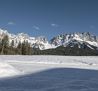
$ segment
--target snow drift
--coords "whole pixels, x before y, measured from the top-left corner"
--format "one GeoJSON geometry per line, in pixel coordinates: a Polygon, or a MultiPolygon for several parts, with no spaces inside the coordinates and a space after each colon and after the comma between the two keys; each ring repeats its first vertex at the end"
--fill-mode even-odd
{"type": "Polygon", "coordinates": [[[96,57],[92,56],[94,57],[88,56],[89,57],[83,56],[0,56],[0,75],[1,79],[3,77],[7,77],[21,75],[29,74],[38,72],[49,69],[56,68],[72,68],[87,69],[91,69],[98,70],[98,59],[97,55],[96,57]]]}
{"type": "Polygon", "coordinates": [[[5,77],[15,76],[19,74],[19,71],[9,64],[4,62],[0,62],[0,78],[5,77]]]}

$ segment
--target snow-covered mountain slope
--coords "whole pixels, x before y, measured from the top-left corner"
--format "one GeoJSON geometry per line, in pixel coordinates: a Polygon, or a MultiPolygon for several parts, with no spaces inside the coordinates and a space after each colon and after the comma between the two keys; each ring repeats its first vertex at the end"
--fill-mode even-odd
{"type": "Polygon", "coordinates": [[[0,29],[0,39],[2,39],[4,35],[8,35],[9,39],[9,44],[13,43],[11,42],[14,41],[14,46],[17,47],[17,46],[20,42],[23,43],[24,41],[28,41],[26,42],[30,43],[31,47],[40,49],[41,50],[50,49],[55,48],[61,46],[68,47],[66,46],[75,47],[73,46],[78,45],[79,48],[84,48],[85,46],[91,49],[98,49],[98,38],[96,36],[92,35],[88,32],[80,33],[66,34],[62,34],[55,37],[51,39],[51,41],[49,42],[46,37],[42,36],[36,37],[32,37],[27,34],[23,33],[20,33],[16,35],[8,32],[7,30],[0,29]]]}
{"type": "Polygon", "coordinates": [[[55,37],[52,39],[51,40],[51,44],[54,44],[56,46],[62,46],[62,44],[65,48],[67,46],[74,47],[74,45],[78,45],[79,48],[83,48],[84,45],[88,46],[89,48],[94,49],[96,47],[97,49],[98,45],[98,38],[97,37],[92,35],[88,32],[83,32],[85,33],[77,33],[69,34],[65,34],[59,35],[55,37]]]}
{"type": "Polygon", "coordinates": [[[31,47],[36,48],[38,48],[42,50],[51,48],[55,48],[55,46],[49,43],[45,37],[44,36],[34,37],[30,37],[28,34],[22,33],[17,34],[17,35],[9,33],[7,30],[0,29],[0,39],[1,39],[6,35],[8,35],[9,39],[9,44],[13,43],[11,42],[14,41],[14,46],[16,47],[19,43],[23,43],[24,41],[28,41],[26,42],[30,43],[31,47]]]}

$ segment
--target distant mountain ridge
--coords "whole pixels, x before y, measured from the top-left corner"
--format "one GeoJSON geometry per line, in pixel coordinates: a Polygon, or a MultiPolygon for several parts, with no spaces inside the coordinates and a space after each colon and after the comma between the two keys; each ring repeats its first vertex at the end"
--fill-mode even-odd
{"type": "Polygon", "coordinates": [[[14,47],[16,47],[21,41],[21,43],[25,41],[28,41],[26,42],[30,43],[31,47],[36,49],[43,50],[50,49],[54,49],[61,46],[66,47],[71,47],[71,48],[75,46],[77,46],[79,48],[83,48],[87,47],[92,50],[97,50],[98,48],[98,37],[91,34],[89,32],[79,33],[66,34],[62,34],[52,38],[49,42],[46,37],[42,36],[36,37],[32,37],[27,34],[23,33],[18,33],[17,35],[9,33],[7,30],[1,29],[0,30],[0,37],[1,41],[3,37],[5,35],[7,35],[9,39],[9,46],[13,40],[14,42],[14,47]]]}
{"type": "Polygon", "coordinates": [[[43,36],[36,37],[32,37],[27,34],[23,33],[18,33],[17,35],[9,33],[7,30],[0,29],[0,37],[1,41],[2,39],[6,34],[9,38],[9,46],[13,40],[14,42],[14,47],[15,47],[21,42],[22,44],[25,40],[26,42],[27,40],[28,44],[29,42],[32,47],[33,48],[39,48],[41,50],[45,49],[54,48],[55,46],[49,43],[45,37],[43,36]]]}
{"type": "Polygon", "coordinates": [[[76,45],[78,45],[78,48],[83,48],[84,45],[86,45],[90,48],[92,49],[96,49],[98,46],[98,37],[90,34],[89,32],[83,32],[85,33],[80,33],[66,34],[62,34],[55,37],[51,39],[51,44],[55,45],[56,46],[60,46],[69,47],[67,46],[74,47],[76,45]]]}

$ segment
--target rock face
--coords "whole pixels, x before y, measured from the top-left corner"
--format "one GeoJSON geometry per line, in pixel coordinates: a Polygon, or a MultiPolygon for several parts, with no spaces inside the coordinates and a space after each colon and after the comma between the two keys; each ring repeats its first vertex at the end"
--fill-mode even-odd
{"type": "Polygon", "coordinates": [[[41,50],[52,48],[54,48],[54,46],[50,44],[44,36],[34,37],[30,37],[28,34],[22,33],[17,34],[17,35],[9,33],[7,30],[0,29],[0,37],[1,41],[2,39],[6,34],[9,38],[9,46],[12,42],[13,40],[14,42],[14,47],[16,47],[20,42],[23,43],[24,41],[28,41],[26,42],[30,43],[30,45],[34,48],[39,48],[41,50]]]}
{"type": "Polygon", "coordinates": [[[78,47],[79,48],[85,48],[83,47],[87,46],[92,49],[94,49],[98,47],[98,41],[97,37],[92,35],[88,32],[83,32],[85,33],[80,33],[66,34],[59,35],[57,36],[52,39],[51,40],[51,44],[52,44],[58,47],[59,46],[60,46],[69,47],[67,46],[74,47],[76,44],[78,47]]]}
{"type": "Polygon", "coordinates": [[[64,34],[59,35],[51,39],[50,42],[48,41],[46,37],[42,36],[36,37],[32,37],[27,34],[23,33],[20,33],[16,35],[8,32],[7,30],[0,29],[0,40],[2,40],[2,38],[6,35],[8,36],[9,40],[9,46],[12,42],[13,40],[14,44],[14,47],[18,47],[17,46],[21,41],[21,43],[25,41],[28,41],[26,42],[30,43],[31,47],[33,48],[37,48],[41,50],[52,49],[56,48],[60,46],[69,47],[73,47],[77,45],[79,49],[80,48],[84,48],[87,47],[94,50],[97,49],[98,49],[98,38],[96,36],[92,35],[88,32],[80,33],[64,34]]]}

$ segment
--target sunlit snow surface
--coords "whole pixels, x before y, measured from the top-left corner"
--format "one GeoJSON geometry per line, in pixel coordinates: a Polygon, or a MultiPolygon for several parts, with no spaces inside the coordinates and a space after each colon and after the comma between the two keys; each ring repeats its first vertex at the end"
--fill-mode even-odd
{"type": "Polygon", "coordinates": [[[72,56],[0,56],[0,91],[98,91],[98,57],[96,56],[91,57],[89,56],[76,56],[78,57],[72,56]]]}

